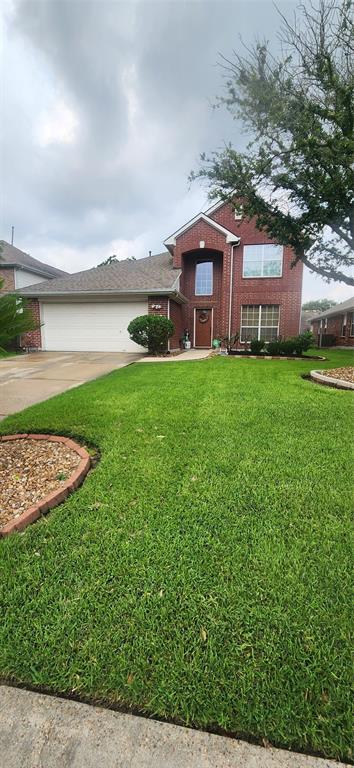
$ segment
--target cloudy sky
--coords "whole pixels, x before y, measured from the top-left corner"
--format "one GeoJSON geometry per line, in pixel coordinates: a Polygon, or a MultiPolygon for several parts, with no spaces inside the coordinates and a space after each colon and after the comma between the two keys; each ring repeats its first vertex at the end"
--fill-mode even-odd
{"type": "MultiPolygon", "coordinates": [[[[247,45],[257,36],[269,39],[277,50],[278,15],[272,2],[265,0],[201,0],[132,0],[125,2],[98,0],[4,0],[1,6],[2,41],[1,58],[1,219],[0,238],[10,241],[12,224],[15,228],[15,244],[35,257],[72,272],[93,266],[114,253],[121,259],[133,255],[138,258],[163,249],[162,240],[208,204],[206,193],[196,182],[190,189],[188,182],[189,170],[197,167],[199,153],[220,147],[231,139],[235,147],[243,148],[245,140],[239,127],[226,112],[212,110],[211,104],[222,87],[223,77],[217,54],[232,55],[232,49],[240,49],[240,36],[247,45]]],[[[325,283],[307,272],[304,282],[303,300],[325,296],[343,300],[352,294],[349,286],[325,283]]],[[[280,10],[291,16],[297,2],[277,0],[280,10]]]]}

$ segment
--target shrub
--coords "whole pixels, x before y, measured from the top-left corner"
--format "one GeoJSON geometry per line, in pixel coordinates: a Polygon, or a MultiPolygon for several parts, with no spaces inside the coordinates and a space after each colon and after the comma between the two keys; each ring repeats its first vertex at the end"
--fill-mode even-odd
{"type": "MultiPolygon", "coordinates": [[[[15,294],[5,294],[0,297],[0,352],[4,352],[15,338],[19,336],[35,329],[39,327],[26,300],[15,294]]],[[[0,278],[0,291],[4,285],[4,280],[0,278]]]]}
{"type": "Polygon", "coordinates": [[[267,349],[268,353],[273,356],[278,355],[289,356],[294,355],[301,356],[303,352],[308,350],[313,343],[314,340],[311,332],[307,331],[302,334],[283,340],[279,339],[268,344],[267,349]]]}
{"type": "Polygon", "coordinates": [[[312,333],[307,331],[295,337],[292,337],[284,342],[284,354],[295,354],[301,356],[304,352],[308,350],[313,343],[314,339],[312,333]]]}
{"type": "Polygon", "coordinates": [[[155,354],[160,354],[166,351],[168,346],[168,339],[174,334],[174,326],[171,320],[163,316],[157,315],[145,315],[134,318],[130,323],[128,327],[128,332],[132,340],[139,345],[147,348],[150,353],[155,354]]]}
{"type": "Polygon", "coordinates": [[[290,338],[280,342],[280,354],[285,356],[289,356],[294,354],[295,352],[295,345],[296,343],[295,338],[290,338]]]}
{"type": "Polygon", "coordinates": [[[281,351],[281,343],[282,342],[279,340],[268,342],[267,349],[268,354],[273,356],[280,355],[281,351]]]}
{"type": "Polygon", "coordinates": [[[311,346],[313,346],[315,340],[313,335],[311,331],[308,331],[310,330],[304,332],[297,338],[302,339],[303,343],[303,351],[307,351],[311,346]]]}
{"type": "Polygon", "coordinates": [[[251,340],[250,345],[250,349],[253,354],[259,354],[262,350],[264,346],[264,341],[255,338],[251,340]]]}

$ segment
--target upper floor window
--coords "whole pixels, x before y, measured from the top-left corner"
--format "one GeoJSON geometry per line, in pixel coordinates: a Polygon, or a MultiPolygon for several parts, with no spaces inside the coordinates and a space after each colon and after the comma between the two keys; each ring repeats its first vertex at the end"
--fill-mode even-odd
{"type": "Polygon", "coordinates": [[[213,261],[206,261],[204,262],[199,262],[196,264],[195,285],[195,295],[212,295],[213,291],[213,261]]]}
{"type": "Polygon", "coordinates": [[[270,244],[261,244],[259,245],[245,245],[243,253],[243,277],[247,278],[264,277],[280,277],[282,273],[283,247],[278,245],[270,244]]]}

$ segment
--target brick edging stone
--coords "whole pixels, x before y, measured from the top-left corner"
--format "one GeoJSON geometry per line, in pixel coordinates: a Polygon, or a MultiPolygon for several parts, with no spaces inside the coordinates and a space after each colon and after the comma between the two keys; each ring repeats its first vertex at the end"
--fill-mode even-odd
{"type": "Polygon", "coordinates": [[[16,531],[20,531],[36,520],[50,509],[61,503],[82,483],[90,468],[91,460],[89,453],[72,439],[62,436],[46,434],[39,434],[23,433],[17,434],[0,436],[0,442],[12,441],[21,439],[44,440],[61,443],[65,444],[67,448],[75,452],[79,455],[81,460],[78,466],[65,483],[57,489],[48,494],[26,510],[18,517],[5,524],[0,530],[0,537],[6,536],[16,531]]]}
{"type": "Polygon", "coordinates": [[[349,390],[354,390],[354,384],[345,380],[327,376],[321,371],[315,370],[311,370],[310,375],[311,379],[315,382],[324,385],[340,389],[349,390]]]}

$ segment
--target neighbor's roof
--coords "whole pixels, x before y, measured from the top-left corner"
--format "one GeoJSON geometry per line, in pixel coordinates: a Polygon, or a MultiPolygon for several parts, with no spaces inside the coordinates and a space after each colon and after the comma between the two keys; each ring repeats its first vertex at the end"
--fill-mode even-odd
{"type": "Polygon", "coordinates": [[[136,260],[127,260],[114,262],[109,265],[96,267],[67,276],[31,286],[21,289],[21,294],[35,297],[57,295],[66,295],[84,293],[98,294],[135,293],[149,293],[178,291],[178,279],[182,271],[173,268],[172,257],[168,252],[159,254],[136,260]]]}
{"type": "Polygon", "coordinates": [[[327,317],[339,315],[346,312],[350,311],[354,311],[354,296],[349,299],[341,303],[336,305],[325,311],[318,314],[313,315],[312,320],[313,321],[327,317]]]}
{"type": "Polygon", "coordinates": [[[12,245],[3,240],[0,240],[0,267],[13,267],[27,270],[39,275],[43,275],[45,277],[57,277],[69,274],[68,273],[36,259],[12,245]]]}

